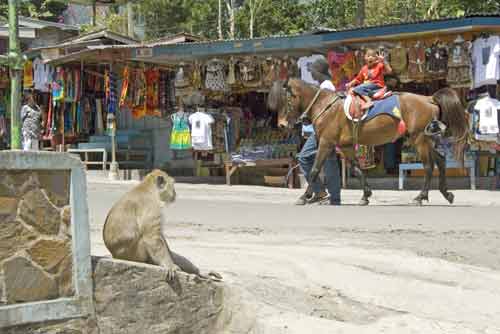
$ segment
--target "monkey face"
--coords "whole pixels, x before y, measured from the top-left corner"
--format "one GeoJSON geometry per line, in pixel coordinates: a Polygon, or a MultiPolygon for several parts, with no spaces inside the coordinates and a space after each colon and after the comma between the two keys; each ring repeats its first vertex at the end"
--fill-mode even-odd
{"type": "Polygon", "coordinates": [[[176,197],[175,187],[175,183],[174,179],[164,172],[159,170],[154,170],[151,174],[154,180],[155,185],[159,193],[160,199],[163,202],[167,204],[175,201],[176,197]]]}

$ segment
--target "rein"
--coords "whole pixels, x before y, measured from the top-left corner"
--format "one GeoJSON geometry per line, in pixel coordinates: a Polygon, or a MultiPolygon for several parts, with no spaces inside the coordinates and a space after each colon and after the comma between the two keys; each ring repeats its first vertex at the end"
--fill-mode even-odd
{"type": "Polygon", "coordinates": [[[320,89],[319,88],[314,97],[306,109],[302,114],[299,119],[303,119],[306,118],[310,110],[316,102],[322,90],[320,89]]]}
{"type": "Polygon", "coordinates": [[[339,95],[335,94],[334,98],[332,99],[322,111],[311,120],[311,122],[312,124],[325,114],[328,110],[329,111],[332,106],[340,99],[339,95]]]}

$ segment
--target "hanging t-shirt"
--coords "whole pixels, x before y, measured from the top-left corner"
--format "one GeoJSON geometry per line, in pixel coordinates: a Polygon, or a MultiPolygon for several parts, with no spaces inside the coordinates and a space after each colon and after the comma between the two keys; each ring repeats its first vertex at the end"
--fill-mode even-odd
{"type": "Polygon", "coordinates": [[[492,36],[486,39],[480,38],[473,42],[472,58],[474,69],[474,88],[486,85],[496,85],[497,80],[500,78],[500,37],[496,36],[492,36]]]}
{"type": "Polygon", "coordinates": [[[49,92],[49,85],[52,69],[50,65],[46,64],[45,65],[39,57],[33,61],[34,76],[33,78],[34,88],[42,92],[49,92]]]}
{"type": "Polygon", "coordinates": [[[499,134],[498,114],[498,110],[500,110],[500,102],[497,100],[489,97],[485,97],[479,100],[478,100],[474,107],[479,113],[479,125],[478,129],[481,134],[499,134]]]}
{"type": "Polygon", "coordinates": [[[326,58],[322,55],[314,55],[306,57],[301,57],[298,61],[297,63],[301,73],[301,79],[306,82],[312,84],[317,85],[321,84],[319,82],[313,79],[311,72],[311,67],[314,62],[319,59],[324,59],[326,58]]]}
{"type": "Polygon", "coordinates": [[[210,115],[202,112],[196,112],[189,117],[189,122],[191,125],[191,135],[192,145],[194,150],[213,150],[212,137],[212,130],[211,126],[214,122],[214,118],[210,115]]]}
{"type": "Polygon", "coordinates": [[[34,86],[33,85],[33,65],[32,61],[26,61],[24,64],[24,72],[23,85],[25,88],[34,86]]]}

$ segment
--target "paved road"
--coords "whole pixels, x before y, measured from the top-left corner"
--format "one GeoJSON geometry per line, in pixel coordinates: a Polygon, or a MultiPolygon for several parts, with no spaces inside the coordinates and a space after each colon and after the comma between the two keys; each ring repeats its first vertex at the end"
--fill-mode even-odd
{"type": "MultiPolygon", "coordinates": [[[[343,191],[344,207],[296,207],[291,204],[300,192],[293,190],[239,186],[235,187],[178,184],[177,189],[179,200],[165,211],[169,221],[166,232],[171,248],[186,256],[205,270],[216,270],[222,273],[227,283],[239,291],[237,304],[242,306],[243,317],[256,332],[268,333],[500,333],[500,192],[484,192],[456,191],[456,205],[449,207],[437,192],[431,192],[431,204],[418,208],[407,205],[416,192],[376,191],[372,207],[359,207],[354,205],[362,194],[358,191],[343,191]]],[[[88,190],[92,232],[92,252],[96,255],[108,255],[102,241],[102,224],[109,208],[133,183],[97,183],[90,181],[88,190]]]]}

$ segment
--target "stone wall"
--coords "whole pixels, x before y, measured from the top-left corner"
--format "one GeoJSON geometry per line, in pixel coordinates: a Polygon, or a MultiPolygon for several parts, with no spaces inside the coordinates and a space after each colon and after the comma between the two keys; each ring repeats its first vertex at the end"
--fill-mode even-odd
{"type": "Polygon", "coordinates": [[[94,282],[94,303],[96,310],[96,317],[91,319],[74,319],[65,321],[19,326],[3,329],[1,334],[140,334],[144,333],[153,334],[205,334],[220,333],[220,326],[226,322],[220,317],[225,317],[223,305],[225,289],[223,284],[201,279],[180,272],[172,283],[167,280],[167,272],[161,267],[104,258],[93,258],[92,262],[94,282]]]}
{"type": "Polygon", "coordinates": [[[74,289],[72,275],[72,256],[69,197],[70,171],[30,171],[0,170],[0,306],[19,303],[55,299],[74,295],[74,289]]]}

